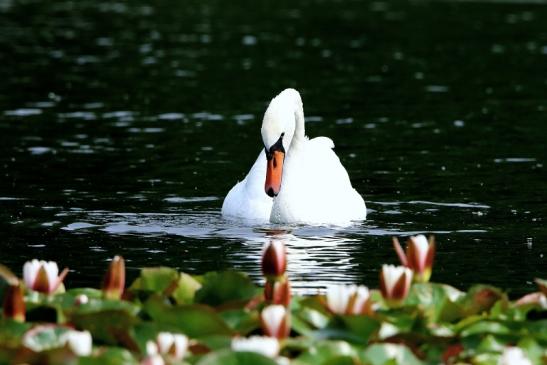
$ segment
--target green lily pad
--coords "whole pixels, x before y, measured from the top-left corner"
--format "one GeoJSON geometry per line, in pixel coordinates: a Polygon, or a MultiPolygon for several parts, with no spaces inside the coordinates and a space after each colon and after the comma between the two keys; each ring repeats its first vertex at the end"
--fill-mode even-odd
{"type": "Polygon", "coordinates": [[[420,360],[411,352],[409,348],[403,345],[400,345],[388,343],[382,344],[374,344],[369,346],[362,352],[362,356],[361,358],[364,363],[372,365],[400,364],[409,365],[424,365],[424,363],[420,360]]]}
{"type": "Polygon", "coordinates": [[[274,360],[257,353],[249,352],[236,352],[226,349],[211,353],[203,357],[196,365],[278,365],[274,360]]]}
{"type": "Polygon", "coordinates": [[[224,272],[212,272],[208,273],[203,276],[203,285],[196,293],[194,302],[213,306],[217,306],[231,302],[242,301],[248,301],[260,292],[247,275],[243,273],[232,271],[224,272]]]}
{"type": "Polygon", "coordinates": [[[209,307],[202,305],[171,306],[167,304],[159,297],[153,296],[145,303],[144,308],[147,314],[155,321],[159,324],[163,324],[168,325],[180,332],[185,334],[190,337],[200,337],[212,335],[231,335],[232,331],[217,313],[209,307]]]}

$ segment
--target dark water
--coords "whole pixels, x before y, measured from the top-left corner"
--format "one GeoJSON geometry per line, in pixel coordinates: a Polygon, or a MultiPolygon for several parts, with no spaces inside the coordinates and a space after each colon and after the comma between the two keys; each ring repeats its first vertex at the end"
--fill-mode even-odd
{"type": "Polygon", "coordinates": [[[110,256],[121,253],[129,262],[132,276],[142,265],[170,265],[192,273],[229,268],[243,269],[257,278],[261,247],[273,230],[284,229],[290,252],[290,272],[296,286],[312,291],[330,281],[356,281],[375,287],[380,263],[396,263],[389,237],[430,231],[436,234],[439,246],[434,278],[464,288],[478,281],[503,286],[514,295],[532,290],[534,276],[547,276],[546,184],[547,98],[547,4],[540,2],[477,2],[259,1],[66,2],[0,1],[0,7],[0,261],[15,269],[32,256],[56,261],[71,268],[68,285],[96,285],[110,256]],[[368,221],[349,228],[254,226],[222,219],[219,213],[224,195],[238,179],[243,178],[261,148],[259,128],[267,102],[286,86],[300,89],[304,100],[308,136],[331,136],[357,190],[364,196],[370,209],[368,221]]]}

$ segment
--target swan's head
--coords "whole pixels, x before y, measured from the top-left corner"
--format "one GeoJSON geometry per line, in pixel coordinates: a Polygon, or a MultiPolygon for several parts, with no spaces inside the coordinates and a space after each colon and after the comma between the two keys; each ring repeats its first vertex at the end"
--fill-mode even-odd
{"type": "Polygon", "coordinates": [[[267,169],[265,185],[265,191],[271,197],[276,196],[279,192],[281,185],[283,166],[285,155],[288,151],[295,133],[296,123],[295,119],[297,107],[303,105],[299,93],[293,89],[286,89],[274,98],[270,103],[265,113],[262,125],[261,132],[267,159],[267,169]]]}

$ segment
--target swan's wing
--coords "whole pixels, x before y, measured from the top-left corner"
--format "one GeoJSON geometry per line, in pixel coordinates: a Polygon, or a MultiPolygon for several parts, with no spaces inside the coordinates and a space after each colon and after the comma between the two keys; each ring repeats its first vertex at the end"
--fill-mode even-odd
{"type": "Polygon", "coordinates": [[[308,143],[315,145],[320,148],[325,148],[332,149],[335,147],[334,143],[330,138],[326,137],[318,137],[311,139],[308,143]]]}
{"type": "Polygon", "coordinates": [[[260,154],[247,175],[242,181],[237,183],[228,193],[223,203],[222,210],[222,215],[257,220],[268,220],[270,215],[272,204],[272,199],[264,192],[264,186],[266,171],[266,159],[264,150],[261,150],[260,154]]]}

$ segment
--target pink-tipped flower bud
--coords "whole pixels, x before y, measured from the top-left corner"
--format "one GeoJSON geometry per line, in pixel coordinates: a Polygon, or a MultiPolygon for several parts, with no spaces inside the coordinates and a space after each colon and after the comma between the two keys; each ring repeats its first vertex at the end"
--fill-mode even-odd
{"type": "Polygon", "coordinates": [[[263,331],[266,336],[274,337],[278,339],[282,339],[287,337],[290,332],[290,321],[289,314],[284,306],[280,305],[269,305],[262,310],[261,315],[261,322],[263,331]]]}
{"type": "Polygon", "coordinates": [[[105,275],[103,283],[103,294],[105,298],[110,299],[120,299],[124,291],[125,285],[125,266],[124,259],[120,256],[115,256],[111,262],[109,266],[108,270],[105,275]]]}
{"type": "Polygon", "coordinates": [[[58,289],[68,272],[68,268],[65,268],[60,275],[57,263],[52,261],[47,262],[40,260],[34,259],[25,263],[23,267],[23,279],[27,287],[32,290],[48,294],[55,292],[58,289]]]}
{"type": "Polygon", "coordinates": [[[3,312],[4,318],[8,318],[18,322],[24,322],[26,313],[25,305],[24,301],[23,292],[20,284],[18,283],[14,285],[9,285],[6,289],[4,294],[3,307],[3,312]]]}
{"type": "Polygon", "coordinates": [[[414,280],[417,282],[426,282],[430,279],[432,271],[433,262],[435,254],[435,241],[433,236],[430,236],[429,243],[425,236],[420,235],[410,237],[407,243],[406,254],[404,253],[398,240],[394,236],[393,241],[394,247],[399,257],[401,264],[413,270],[414,274],[414,280]]]}
{"type": "Polygon", "coordinates": [[[393,307],[401,305],[404,300],[408,295],[411,285],[413,273],[410,269],[402,266],[383,265],[380,274],[380,289],[383,297],[389,306],[393,307]]]}
{"type": "Polygon", "coordinates": [[[290,303],[291,297],[291,288],[289,280],[285,276],[281,280],[273,281],[266,281],[264,289],[264,295],[265,301],[269,304],[275,304],[282,305],[288,307],[290,303]]]}
{"type": "Polygon", "coordinates": [[[262,257],[262,271],[264,276],[269,277],[277,277],[285,274],[287,263],[286,254],[286,250],[285,246],[282,241],[273,240],[265,246],[262,257]]]}

